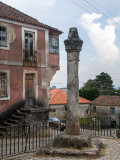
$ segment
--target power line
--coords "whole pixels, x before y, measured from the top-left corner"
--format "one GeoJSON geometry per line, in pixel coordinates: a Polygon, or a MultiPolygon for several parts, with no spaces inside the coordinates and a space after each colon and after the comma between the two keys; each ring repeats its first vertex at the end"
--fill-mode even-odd
{"type": "MultiPolygon", "coordinates": [[[[92,51],[89,50],[85,48],[82,49],[85,50],[89,53],[94,55],[102,59],[103,60],[108,60],[108,59],[102,56],[98,55],[92,51]]],[[[116,64],[118,64],[117,62],[116,64]]],[[[110,60],[109,61],[110,63],[110,60]]],[[[112,61],[111,60],[111,62],[112,62],[112,61]]],[[[119,62],[119,64],[120,64],[120,63],[119,62]]]]}
{"type": "MultiPolygon", "coordinates": [[[[110,17],[104,13],[100,10],[96,8],[96,7],[86,0],[84,0],[87,4],[91,6],[97,11],[99,12],[97,13],[102,13],[102,15],[103,15],[107,18],[112,18],[110,17]]],[[[111,21],[112,21],[112,20],[111,19],[111,21]]],[[[113,22],[114,22],[114,21],[113,20],[113,22]]]]}
{"type": "Polygon", "coordinates": [[[96,3],[100,6],[112,16],[114,17],[113,13],[112,15],[111,12],[107,9],[102,5],[102,4],[97,1],[94,2],[96,3]]]}
{"type": "Polygon", "coordinates": [[[96,8],[96,7],[86,0],[84,0],[87,4],[91,6],[97,11],[99,12],[97,13],[102,13],[102,15],[109,19],[110,19],[110,21],[117,25],[119,27],[120,27],[119,24],[118,24],[112,20],[111,21],[111,17],[110,17],[104,13],[100,10],[96,8]]]}
{"type": "MultiPolygon", "coordinates": [[[[90,50],[83,47],[82,50],[87,51],[87,52],[96,56],[102,59],[103,60],[108,60],[108,59],[102,56],[98,55],[92,51],[90,51],[90,50]]],[[[64,42],[64,40],[61,36],[60,39],[62,39],[64,42]]],[[[117,62],[116,64],[118,64],[117,62]]],[[[110,63],[110,60],[109,61],[110,63]]],[[[112,61],[111,62],[112,64],[112,61]]],[[[119,64],[120,64],[120,63],[119,62],[119,64]]]]}
{"type": "MultiPolygon", "coordinates": [[[[106,18],[109,18],[112,23],[117,25],[118,27],[120,27],[117,23],[111,20],[111,18],[103,13],[102,12],[94,7],[93,7],[93,5],[90,4],[89,6],[88,5],[80,1],[71,0],[72,3],[76,4],[78,6],[91,14],[90,11],[92,11],[95,12],[97,15],[99,13],[103,14],[106,18]],[[82,4],[91,10],[90,11],[79,4],[82,4]],[[97,12],[95,10],[97,10],[97,12]],[[99,12],[97,13],[97,12],[99,12]]],[[[101,18],[100,21],[102,21],[103,23],[109,24],[106,21],[104,21],[101,18]]],[[[120,33],[120,30],[116,27],[116,31],[120,33]]],[[[103,19],[107,20],[103,16],[103,19]]],[[[113,26],[111,26],[113,28],[113,26]]],[[[86,3],[87,3],[87,0],[86,3]]],[[[97,17],[95,16],[97,18],[97,17]]]]}
{"type": "MultiPolygon", "coordinates": [[[[111,12],[104,7],[104,6],[99,3],[100,2],[94,1],[106,11],[111,15],[109,16],[116,17],[112,14],[111,13],[111,12]]],[[[116,22],[115,23],[119,25],[120,28],[120,23],[116,22]]]]}
{"type": "MultiPolygon", "coordinates": [[[[51,82],[51,84],[67,84],[67,81],[66,83],[60,82],[54,83],[56,82],[51,82]]],[[[111,80],[104,80],[104,82],[110,82],[111,80]]],[[[113,82],[113,80],[117,80],[120,81],[120,79],[112,79],[113,82]]],[[[85,82],[78,82],[81,83],[87,83],[85,82]]],[[[100,80],[99,82],[101,82],[100,80]]],[[[94,79],[93,78],[93,80],[94,80],[94,79]]]]}

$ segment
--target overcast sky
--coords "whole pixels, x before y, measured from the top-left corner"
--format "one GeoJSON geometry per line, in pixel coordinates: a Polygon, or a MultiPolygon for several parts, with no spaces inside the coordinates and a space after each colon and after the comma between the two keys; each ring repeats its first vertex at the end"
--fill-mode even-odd
{"type": "Polygon", "coordinates": [[[60,71],[57,71],[57,74],[53,78],[51,82],[51,86],[54,85],[57,87],[66,87],[67,78],[66,59],[66,54],[64,46],[64,40],[67,39],[70,26],[71,27],[77,27],[79,34],[80,38],[84,41],[82,50],[80,54],[79,71],[79,87],[82,87],[88,79],[94,79],[96,75],[100,74],[102,72],[108,73],[112,78],[115,88],[120,87],[120,0],[0,0],[3,2],[14,7],[19,10],[33,17],[38,19],[39,21],[57,28],[64,32],[60,37],[60,71]]]}

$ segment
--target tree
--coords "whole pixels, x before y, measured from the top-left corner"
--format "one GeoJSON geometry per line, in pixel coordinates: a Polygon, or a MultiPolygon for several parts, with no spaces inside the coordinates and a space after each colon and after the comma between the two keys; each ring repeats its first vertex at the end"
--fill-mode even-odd
{"type": "Polygon", "coordinates": [[[101,75],[97,75],[95,79],[95,88],[98,88],[101,95],[109,95],[114,93],[113,82],[110,76],[106,73],[102,72],[102,73],[99,74],[101,75]]]}
{"type": "Polygon", "coordinates": [[[89,100],[92,101],[100,95],[99,91],[97,90],[99,89],[93,88],[90,88],[86,89],[81,89],[79,90],[79,94],[80,96],[89,100]]]}
{"type": "Polygon", "coordinates": [[[85,84],[83,88],[84,89],[95,88],[95,81],[90,79],[85,83],[85,84]]]}
{"type": "Polygon", "coordinates": [[[117,89],[115,89],[115,94],[116,96],[120,96],[120,87],[117,89]]]}
{"type": "Polygon", "coordinates": [[[100,72],[100,74],[96,76],[96,78],[92,80],[90,79],[86,82],[84,86],[80,89],[80,95],[84,96],[83,97],[92,100],[90,99],[98,98],[96,97],[98,94],[98,97],[100,93],[100,95],[115,95],[115,90],[113,86],[113,82],[109,74],[107,73],[102,72],[101,74],[100,72]],[[90,96],[89,98],[88,94],[89,92],[90,96]],[[86,90],[86,94],[84,93],[86,90]],[[96,92],[99,92],[99,94],[98,93],[96,92]],[[87,97],[86,95],[87,93],[87,97]],[[95,89],[97,90],[94,90],[95,89]],[[92,96],[94,97],[91,97],[92,96]]]}

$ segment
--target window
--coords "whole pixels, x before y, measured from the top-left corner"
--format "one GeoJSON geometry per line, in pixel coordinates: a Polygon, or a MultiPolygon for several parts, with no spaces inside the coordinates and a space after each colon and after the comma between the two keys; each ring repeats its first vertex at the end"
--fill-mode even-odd
{"type": "Polygon", "coordinates": [[[111,107],[110,109],[110,113],[113,114],[115,114],[115,107],[111,107]]]}
{"type": "Polygon", "coordinates": [[[25,47],[25,53],[28,54],[30,55],[28,56],[33,56],[33,52],[35,49],[35,36],[33,32],[31,32],[25,31],[25,45],[24,43],[25,47]]]}
{"type": "Polygon", "coordinates": [[[2,26],[0,26],[0,46],[5,47],[7,46],[7,36],[6,27],[2,26]]]}
{"type": "Polygon", "coordinates": [[[5,73],[0,73],[0,97],[6,97],[7,95],[7,74],[5,73]]]}
{"type": "Polygon", "coordinates": [[[37,64],[37,30],[35,29],[26,28],[22,27],[22,47],[23,53],[22,51],[23,55],[23,65],[26,66],[36,66],[37,64]]]}
{"type": "Polygon", "coordinates": [[[37,61],[37,51],[35,49],[35,33],[33,32],[25,31],[24,34],[24,62],[36,63],[37,61]]]}
{"type": "Polygon", "coordinates": [[[50,53],[59,53],[59,49],[58,51],[59,47],[59,39],[54,37],[51,37],[51,35],[49,41],[50,41],[49,45],[50,43],[49,50],[50,48],[50,53]]]}

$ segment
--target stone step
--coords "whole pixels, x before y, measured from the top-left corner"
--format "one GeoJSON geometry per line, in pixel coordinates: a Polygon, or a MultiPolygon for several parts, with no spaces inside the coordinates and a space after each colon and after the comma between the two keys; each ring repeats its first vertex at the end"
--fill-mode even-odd
{"type": "Polygon", "coordinates": [[[23,118],[23,116],[19,116],[14,114],[15,115],[12,115],[11,119],[18,120],[24,119],[23,118]]]}
{"type": "Polygon", "coordinates": [[[20,111],[24,113],[30,113],[34,111],[36,111],[40,112],[44,110],[46,110],[46,108],[41,108],[37,105],[34,105],[30,107],[25,106],[27,107],[20,108],[20,111]]]}
{"type": "Polygon", "coordinates": [[[3,132],[1,131],[5,132],[6,131],[6,127],[0,126],[0,132],[3,132]]]}
{"type": "Polygon", "coordinates": [[[13,113],[16,115],[25,117],[29,114],[19,111],[21,110],[17,110],[13,113]]]}
{"type": "Polygon", "coordinates": [[[72,147],[63,147],[65,146],[61,147],[62,146],[58,147],[52,147],[54,146],[42,148],[38,151],[38,153],[36,154],[41,155],[47,155],[54,156],[52,155],[56,156],[54,155],[59,156],[57,155],[64,156],[74,156],[72,157],[76,156],[78,157],[82,156],[81,157],[85,156],[92,157],[98,156],[101,146],[102,148],[103,143],[99,140],[92,140],[91,142],[91,146],[87,147],[83,147],[83,148],[79,146],[78,148],[75,148],[71,146],[72,147]]]}
{"type": "Polygon", "coordinates": [[[12,119],[8,119],[8,121],[6,122],[14,124],[18,124],[18,120],[12,119]]]}
{"type": "Polygon", "coordinates": [[[4,122],[3,125],[3,127],[7,126],[5,127],[9,127],[13,126],[13,124],[8,122],[4,122]]]}
{"type": "Polygon", "coordinates": [[[31,113],[31,110],[27,108],[21,108],[20,111],[21,112],[26,114],[31,113]]]}

